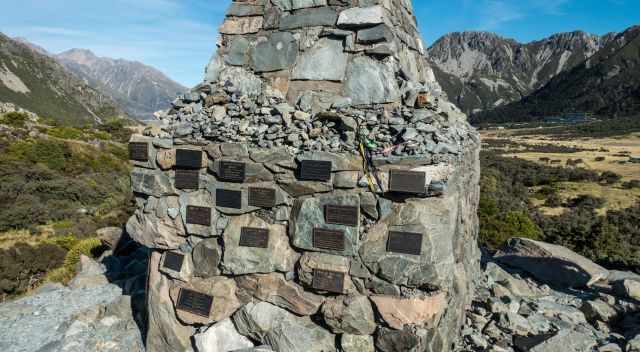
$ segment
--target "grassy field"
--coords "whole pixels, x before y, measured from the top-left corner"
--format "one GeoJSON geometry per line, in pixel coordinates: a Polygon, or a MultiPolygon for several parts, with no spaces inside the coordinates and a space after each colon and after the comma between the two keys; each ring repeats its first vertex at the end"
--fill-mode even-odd
{"type": "Polygon", "coordinates": [[[497,249],[511,237],[527,237],[565,246],[609,268],[640,272],[640,163],[631,162],[632,158],[640,157],[640,132],[620,133],[621,129],[610,128],[601,123],[596,126],[571,126],[546,128],[481,130],[483,145],[481,156],[482,171],[480,212],[480,236],[482,244],[491,250],[497,249]]]}
{"type": "MultiPolygon", "coordinates": [[[[555,185],[559,196],[563,203],[565,203],[580,196],[585,194],[604,199],[604,205],[596,211],[599,215],[603,215],[610,210],[620,210],[628,208],[640,201],[640,188],[631,189],[627,189],[617,186],[611,186],[593,182],[560,182],[555,185]]],[[[559,215],[566,211],[566,207],[548,207],[544,206],[544,199],[540,199],[535,197],[531,197],[531,201],[534,206],[538,207],[540,211],[546,215],[559,215]]],[[[533,187],[532,192],[538,192],[542,187],[533,187]]]]}
{"type": "MultiPolygon", "coordinates": [[[[630,207],[640,200],[640,189],[623,189],[622,183],[634,180],[640,180],[640,163],[630,163],[630,156],[640,156],[640,132],[617,137],[597,138],[580,138],[572,140],[558,139],[553,136],[541,134],[539,129],[530,129],[528,134],[522,130],[488,130],[481,133],[486,149],[499,142],[503,155],[550,166],[575,167],[569,165],[573,161],[582,160],[574,166],[599,172],[612,172],[621,176],[621,181],[611,185],[592,182],[562,182],[555,185],[561,200],[566,201],[584,194],[604,199],[606,204],[597,211],[601,216],[608,210],[618,210],[630,207]],[[504,141],[509,141],[506,146],[504,141]]],[[[546,215],[558,215],[565,211],[565,207],[543,207],[544,200],[531,197],[532,204],[539,208],[546,215]]],[[[536,193],[539,189],[533,188],[529,192],[536,193]]]]}
{"type": "Polygon", "coordinates": [[[572,141],[556,139],[552,136],[539,135],[539,129],[532,129],[530,135],[523,135],[523,130],[518,130],[517,136],[513,130],[495,130],[485,131],[481,133],[484,141],[499,140],[508,140],[520,146],[512,146],[506,150],[505,155],[539,163],[566,166],[568,160],[583,159],[582,167],[600,172],[607,171],[614,172],[622,176],[624,180],[629,181],[635,179],[640,179],[640,163],[629,163],[630,156],[640,157],[640,133],[636,133],[618,137],[600,138],[593,139],[583,138],[572,141]],[[525,146],[559,146],[583,150],[571,153],[537,152],[522,151],[525,146]],[[540,160],[547,158],[555,163],[540,160]]]}

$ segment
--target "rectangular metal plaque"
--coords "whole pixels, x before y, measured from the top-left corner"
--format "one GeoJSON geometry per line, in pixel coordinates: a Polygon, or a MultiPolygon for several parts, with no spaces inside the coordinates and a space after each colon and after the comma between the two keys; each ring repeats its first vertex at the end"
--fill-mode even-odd
{"type": "Polygon", "coordinates": [[[223,207],[235,209],[242,209],[242,193],[243,192],[239,191],[220,189],[216,189],[216,206],[223,207]]]}
{"type": "Polygon", "coordinates": [[[264,248],[268,248],[269,238],[269,233],[268,229],[257,228],[243,227],[241,230],[241,234],[239,244],[239,246],[244,247],[264,248]]]}
{"type": "Polygon", "coordinates": [[[420,172],[396,170],[390,170],[390,176],[389,187],[391,192],[395,192],[413,194],[426,194],[426,175],[424,172],[420,172]]]}
{"type": "Polygon", "coordinates": [[[390,231],[388,236],[387,251],[390,252],[403,254],[416,255],[421,255],[422,249],[422,245],[423,235],[418,233],[402,232],[394,231],[390,231]]]}
{"type": "Polygon", "coordinates": [[[318,269],[314,269],[313,273],[313,277],[312,286],[314,289],[336,293],[342,294],[344,290],[344,281],[345,277],[344,273],[322,270],[318,269]]]}
{"type": "Polygon", "coordinates": [[[276,203],[276,194],[275,189],[269,188],[258,188],[250,187],[248,190],[248,200],[249,206],[259,207],[266,208],[271,208],[275,207],[276,203]]]}
{"type": "Polygon", "coordinates": [[[187,206],[186,211],[186,220],[187,224],[193,224],[207,226],[211,226],[211,208],[207,207],[193,206],[187,206]]]}
{"type": "Polygon", "coordinates": [[[176,308],[179,310],[185,311],[193,314],[207,318],[209,317],[211,309],[213,302],[213,297],[202,293],[183,288],[181,288],[179,292],[176,308]]]}
{"type": "Polygon", "coordinates": [[[328,250],[341,251],[345,251],[345,240],[344,231],[338,230],[334,230],[319,228],[314,228],[313,233],[313,245],[315,248],[328,250]]]}
{"type": "Polygon", "coordinates": [[[178,253],[172,252],[167,252],[164,258],[163,267],[171,270],[176,272],[180,272],[181,271],[184,259],[184,255],[178,253]]]}
{"type": "Polygon", "coordinates": [[[330,224],[334,224],[350,226],[357,226],[359,223],[359,208],[355,206],[325,205],[325,219],[326,223],[330,224]]]}
{"type": "Polygon", "coordinates": [[[202,160],[203,158],[202,151],[198,150],[178,149],[176,152],[176,166],[180,168],[184,168],[197,169],[202,168],[202,160]]]}
{"type": "Polygon", "coordinates": [[[175,187],[179,189],[199,189],[199,180],[200,176],[199,174],[199,170],[195,170],[177,169],[175,172],[175,187]]]}
{"type": "Polygon", "coordinates": [[[149,147],[148,143],[144,142],[131,142],[128,146],[129,152],[129,156],[130,160],[140,161],[145,162],[149,161],[149,154],[148,156],[149,147]]]}
{"type": "Polygon", "coordinates": [[[241,162],[224,161],[220,161],[219,166],[219,178],[224,181],[241,183],[245,181],[246,164],[241,162]]]}
{"type": "Polygon", "coordinates": [[[299,175],[301,180],[316,181],[327,181],[331,180],[332,162],[330,161],[302,160],[300,164],[300,170],[299,175]]]}

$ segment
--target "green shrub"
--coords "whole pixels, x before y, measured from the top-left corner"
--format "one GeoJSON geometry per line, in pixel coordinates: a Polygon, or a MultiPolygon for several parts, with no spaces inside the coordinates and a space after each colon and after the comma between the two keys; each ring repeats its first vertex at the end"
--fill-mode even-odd
{"type": "Polygon", "coordinates": [[[1,123],[17,128],[23,128],[29,119],[28,115],[24,113],[14,112],[10,112],[0,117],[0,123],[1,123]]]}
{"type": "Polygon", "coordinates": [[[60,127],[56,127],[50,128],[47,132],[49,135],[57,138],[64,139],[80,140],[83,139],[84,135],[83,131],[79,129],[72,127],[66,127],[62,126],[60,127]]]}
{"type": "Polygon", "coordinates": [[[89,131],[88,134],[92,139],[96,139],[106,141],[112,140],[112,137],[110,133],[104,131],[94,130],[93,129],[89,131]]]}
{"type": "Polygon", "coordinates": [[[499,214],[495,216],[487,216],[484,214],[480,216],[480,240],[482,244],[491,250],[496,250],[506,243],[510,239],[514,237],[522,237],[537,240],[542,239],[542,231],[525,211],[512,211],[505,214],[499,214]]]}
{"type": "Polygon", "coordinates": [[[83,255],[93,258],[97,257],[102,249],[101,241],[97,238],[88,238],[79,241],[69,250],[65,258],[64,262],[64,266],[67,270],[71,271],[75,271],[76,266],[80,260],[80,256],[83,255]]]}
{"type": "Polygon", "coordinates": [[[33,286],[50,270],[61,266],[64,262],[65,254],[65,250],[55,245],[46,243],[33,246],[23,243],[19,243],[8,249],[0,249],[0,294],[2,293],[11,295],[23,293],[33,286]]]}
{"type": "Polygon", "coordinates": [[[622,176],[613,172],[609,171],[604,171],[600,176],[600,182],[601,182],[608,185],[616,184],[618,182],[622,179],[622,176]]]}
{"type": "Polygon", "coordinates": [[[640,188],[640,180],[630,180],[632,181],[625,182],[622,184],[622,188],[627,189],[631,189],[640,188]]]}
{"type": "Polygon", "coordinates": [[[573,199],[569,200],[568,206],[572,208],[579,208],[598,209],[603,207],[606,203],[605,199],[588,195],[580,195],[573,199]]]}
{"type": "Polygon", "coordinates": [[[110,134],[113,140],[119,142],[124,143],[128,142],[133,132],[127,127],[127,121],[120,119],[110,119],[104,123],[97,126],[97,129],[110,134]]]}
{"type": "Polygon", "coordinates": [[[94,258],[98,257],[104,250],[104,249],[99,239],[95,238],[89,238],[77,241],[66,254],[62,266],[50,271],[45,278],[44,281],[53,282],[68,283],[76,274],[76,269],[82,255],[94,258]]]}
{"type": "Polygon", "coordinates": [[[68,234],[68,235],[61,236],[57,236],[47,239],[46,242],[55,245],[64,249],[67,251],[71,250],[78,242],[79,240],[73,235],[68,234]]]}
{"type": "Polygon", "coordinates": [[[553,208],[560,207],[564,204],[560,196],[556,193],[551,193],[553,194],[549,194],[545,200],[544,206],[553,208]]]}

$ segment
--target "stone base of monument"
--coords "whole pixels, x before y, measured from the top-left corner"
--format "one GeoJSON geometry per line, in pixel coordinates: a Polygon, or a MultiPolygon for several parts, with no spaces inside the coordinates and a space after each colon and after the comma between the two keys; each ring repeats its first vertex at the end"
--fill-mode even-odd
{"type": "Polygon", "coordinates": [[[354,352],[450,351],[460,329],[479,266],[477,207],[479,196],[479,137],[457,108],[446,100],[427,62],[410,0],[233,0],[222,26],[218,52],[208,65],[203,83],[175,101],[171,110],[159,114],[161,127],[151,127],[131,140],[132,184],[138,207],[126,228],[133,239],[154,250],[149,267],[147,351],[152,352],[197,351],[354,352]]]}
{"type": "MultiPolygon", "coordinates": [[[[239,144],[171,145],[156,138],[137,136],[132,147],[132,158],[138,159],[132,178],[139,208],[127,225],[128,232],[139,242],[157,250],[152,254],[148,287],[149,330],[148,351],[187,350],[193,341],[210,341],[239,348],[265,345],[276,351],[448,351],[468,301],[479,255],[476,243],[476,207],[478,195],[478,166],[475,148],[471,148],[452,162],[426,165],[415,158],[388,160],[369,174],[365,174],[361,156],[306,151],[293,156],[284,148],[269,150],[247,148],[239,144]],[[374,179],[375,187],[370,187],[368,178],[374,179]]],[[[205,351],[232,350],[201,347],[205,351]]]]}

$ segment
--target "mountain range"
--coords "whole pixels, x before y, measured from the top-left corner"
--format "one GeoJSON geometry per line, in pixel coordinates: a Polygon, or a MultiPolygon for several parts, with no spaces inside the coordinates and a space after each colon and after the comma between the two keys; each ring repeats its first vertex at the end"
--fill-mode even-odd
{"type": "Polygon", "coordinates": [[[87,49],[72,49],[59,54],[54,54],[23,38],[12,38],[2,35],[1,39],[4,55],[0,54],[0,60],[5,66],[0,65],[0,73],[4,78],[0,83],[0,101],[11,102],[44,116],[49,116],[62,122],[79,123],[104,120],[106,118],[125,115],[138,120],[152,120],[154,112],[168,108],[175,97],[188,89],[170,79],[159,70],[135,61],[99,57],[87,49]],[[85,95],[96,95],[89,102],[98,101],[106,106],[95,107],[86,102],[85,95]],[[76,88],[70,90],[60,89],[61,81],[76,88]],[[56,82],[41,82],[38,78],[46,75],[56,82]],[[30,62],[27,69],[23,62],[30,62]],[[86,108],[77,108],[78,103],[86,108]],[[30,89],[37,85],[39,89],[30,89]],[[12,53],[11,57],[6,53],[12,53]]]}
{"type": "MultiPolygon", "coordinates": [[[[571,112],[588,112],[603,118],[634,115],[640,112],[640,26],[634,26],[620,33],[611,33],[600,36],[579,31],[556,34],[544,39],[523,44],[488,32],[459,32],[447,34],[435,42],[427,51],[427,58],[432,64],[436,77],[451,100],[467,113],[474,124],[538,120],[571,112]]],[[[22,38],[12,39],[0,33],[0,101],[11,102],[28,110],[69,123],[100,121],[110,117],[127,115],[140,120],[153,119],[153,112],[168,108],[175,96],[187,89],[155,69],[139,62],[100,57],[86,49],[74,49],[58,54],[49,53],[45,49],[22,38]]]]}
{"type": "Polygon", "coordinates": [[[640,111],[635,101],[640,81],[637,77],[639,72],[637,63],[640,56],[640,46],[638,42],[638,27],[633,27],[621,33],[611,33],[601,36],[594,35],[579,31],[556,34],[548,38],[524,44],[486,32],[473,32],[451,33],[436,41],[428,50],[427,56],[433,65],[436,77],[451,100],[455,102],[470,115],[473,123],[494,122],[528,121],[570,112],[590,112],[605,118],[633,114],[640,111]]]}
{"type": "Polygon", "coordinates": [[[86,81],[91,86],[107,94],[115,100],[127,113],[140,120],[148,120],[153,118],[153,113],[157,111],[167,109],[178,94],[182,93],[188,89],[170,79],[159,70],[135,61],[98,57],[88,50],[82,49],[73,49],[56,55],[54,57],[69,70],[86,81]]]}
{"type": "Polygon", "coordinates": [[[89,86],[86,82],[67,71],[58,61],[0,33],[0,101],[12,103],[31,111],[43,117],[51,118],[63,124],[75,124],[98,123],[113,117],[120,117],[125,115],[112,98],[89,86]]]}

